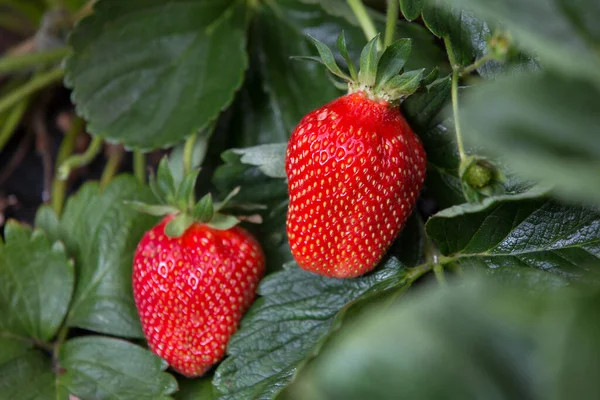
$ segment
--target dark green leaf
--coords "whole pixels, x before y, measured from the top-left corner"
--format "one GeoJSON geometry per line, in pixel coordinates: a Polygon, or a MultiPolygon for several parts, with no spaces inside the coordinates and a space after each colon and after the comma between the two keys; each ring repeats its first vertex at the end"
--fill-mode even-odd
{"type": "Polygon", "coordinates": [[[481,20],[474,18],[472,14],[463,9],[455,7],[447,7],[443,0],[400,0],[401,11],[408,20],[412,20],[421,15],[426,27],[435,35],[442,38],[447,38],[449,44],[455,57],[455,63],[464,66],[471,64],[474,60],[487,52],[487,45],[486,40],[490,33],[488,26],[481,20]]]}
{"type": "Polygon", "coordinates": [[[185,232],[194,222],[193,216],[186,213],[181,213],[173,219],[166,224],[164,231],[166,235],[172,238],[176,238],[182,236],[185,232]]]}
{"type": "Polygon", "coordinates": [[[63,387],[55,382],[55,377],[52,370],[52,364],[50,358],[46,356],[37,350],[30,350],[29,352],[4,364],[0,365],[0,399],[5,400],[47,400],[68,399],[68,394],[63,387]]]}
{"type": "Polygon", "coordinates": [[[236,154],[241,155],[240,162],[245,164],[257,166],[267,176],[277,178],[286,178],[285,161],[287,143],[278,143],[276,144],[269,144],[263,145],[240,149],[232,149],[231,151],[236,154]]]}
{"type": "Polygon", "coordinates": [[[32,232],[15,222],[9,221],[5,228],[5,244],[0,243],[0,311],[0,337],[7,335],[37,339],[43,341],[48,341],[55,335],[66,314],[73,293],[74,281],[74,271],[72,263],[67,258],[64,247],[59,241],[51,245],[45,235],[39,230],[32,232]]]}
{"type": "Polygon", "coordinates": [[[179,379],[180,388],[175,397],[176,400],[215,400],[218,398],[215,394],[211,380],[207,378],[200,379],[179,379]]]}
{"type": "Polygon", "coordinates": [[[351,79],[347,74],[341,71],[335,60],[334,56],[332,52],[328,46],[313,37],[309,36],[315,45],[324,64],[328,69],[331,73],[345,80],[350,81],[351,79]]]}
{"type": "Polygon", "coordinates": [[[454,5],[458,7],[466,7],[491,20],[501,20],[524,48],[539,55],[543,65],[559,68],[562,72],[576,76],[584,75],[594,80],[597,85],[600,80],[599,64],[597,55],[600,38],[598,34],[597,19],[600,15],[597,2],[593,0],[584,0],[561,2],[542,0],[532,0],[528,1],[514,0],[484,1],[474,0],[444,0],[445,3],[454,5]]]}
{"type": "Polygon", "coordinates": [[[567,80],[559,76],[546,74],[508,79],[474,90],[466,102],[462,117],[465,137],[475,143],[484,146],[484,150],[501,157],[513,170],[524,177],[555,185],[560,195],[577,200],[600,203],[600,142],[597,132],[600,125],[596,104],[600,91],[587,82],[576,80],[567,80]]]}
{"type": "Polygon", "coordinates": [[[596,280],[600,271],[593,265],[600,265],[600,214],[592,210],[574,206],[561,205],[551,200],[538,197],[548,192],[542,188],[536,188],[519,195],[500,196],[486,199],[480,204],[474,205],[467,204],[447,209],[433,216],[426,224],[427,233],[436,242],[442,254],[454,258],[455,263],[469,269],[523,266],[548,271],[569,279],[574,279],[589,275],[596,280]]]}
{"type": "Polygon", "coordinates": [[[219,213],[215,213],[212,219],[208,225],[214,228],[221,230],[227,230],[237,225],[240,221],[238,218],[232,215],[228,215],[219,213]]]}
{"type": "Polygon", "coordinates": [[[208,193],[200,199],[194,207],[193,211],[193,215],[194,219],[204,222],[208,222],[212,219],[214,214],[214,210],[212,198],[212,194],[208,193]]]}
{"type": "Polygon", "coordinates": [[[382,55],[378,63],[377,68],[375,84],[375,88],[376,90],[384,86],[389,81],[397,76],[404,66],[409,57],[411,50],[411,39],[399,39],[386,48],[382,55]]]}
{"type": "Polygon", "coordinates": [[[79,23],[70,37],[70,43],[74,50],[66,65],[66,83],[74,89],[73,98],[79,112],[88,122],[87,129],[94,134],[124,143],[128,146],[149,149],[175,144],[191,133],[205,127],[219,115],[220,111],[231,103],[235,93],[242,83],[247,63],[245,29],[245,2],[230,0],[169,1],[151,0],[140,2],[104,0],[97,3],[93,14],[79,23]]]}
{"type": "Polygon", "coordinates": [[[379,35],[377,35],[369,41],[362,50],[360,58],[360,69],[358,74],[360,83],[370,87],[374,86],[376,78],[377,68],[380,56],[377,48],[377,44],[379,39],[379,35]]]}
{"type": "Polygon", "coordinates": [[[17,358],[27,353],[33,346],[33,341],[28,340],[24,338],[16,338],[10,334],[6,332],[2,331],[0,334],[0,365],[17,358]]]}
{"type": "Polygon", "coordinates": [[[161,400],[171,399],[169,395],[177,391],[177,383],[174,377],[164,372],[167,367],[167,363],[147,350],[125,341],[112,338],[96,336],[86,336],[68,340],[60,349],[60,365],[67,371],[60,378],[71,393],[83,399],[89,399],[96,398],[101,399],[108,398],[118,400],[161,400]]]}
{"type": "Polygon", "coordinates": [[[420,16],[422,8],[422,0],[399,0],[400,4],[400,8],[402,13],[407,20],[412,21],[420,16]]]}
{"type": "Polygon", "coordinates": [[[128,201],[150,201],[152,197],[148,189],[131,176],[123,175],[115,179],[100,193],[98,185],[94,183],[85,184],[77,193],[69,198],[61,222],[61,236],[71,254],[75,255],[77,275],[77,282],[74,297],[67,320],[69,326],[82,328],[108,334],[129,337],[143,337],[132,295],[131,279],[133,254],[138,243],[144,233],[157,222],[156,218],[139,212],[123,202],[128,201]]]}
{"type": "Polygon", "coordinates": [[[312,356],[316,355],[331,331],[337,327],[348,305],[370,294],[407,285],[410,274],[397,259],[391,258],[376,272],[359,278],[346,280],[327,278],[304,271],[291,264],[283,271],[269,276],[263,280],[259,288],[260,298],[245,316],[238,331],[230,340],[228,347],[229,357],[218,368],[213,382],[224,399],[258,398],[272,399],[291,381],[296,373],[312,356]]]}
{"type": "Polygon", "coordinates": [[[394,308],[386,310],[373,309],[340,335],[292,387],[292,399],[368,399],[394,400],[403,398],[460,400],[467,399],[596,399],[600,393],[600,385],[596,377],[600,371],[596,360],[600,350],[596,339],[600,331],[600,319],[597,312],[600,301],[598,293],[574,293],[550,288],[544,293],[530,293],[518,283],[503,285],[480,279],[470,280],[442,289],[433,285],[394,308]]]}

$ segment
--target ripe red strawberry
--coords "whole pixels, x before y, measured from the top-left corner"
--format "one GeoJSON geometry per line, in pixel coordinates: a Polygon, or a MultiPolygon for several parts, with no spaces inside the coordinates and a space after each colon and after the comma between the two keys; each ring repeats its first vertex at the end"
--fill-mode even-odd
{"type": "Polygon", "coordinates": [[[133,265],[133,291],[143,330],[151,350],[164,359],[177,371],[189,377],[200,376],[222,358],[229,338],[235,331],[243,315],[254,299],[256,287],[265,270],[264,256],[258,243],[248,232],[237,226],[227,230],[214,229],[205,224],[193,223],[181,237],[171,238],[164,233],[165,226],[173,217],[166,217],[163,221],[146,233],[136,249],[133,265]]]}
{"type": "MultiPolygon", "coordinates": [[[[350,93],[306,115],[293,132],[287,147],[286,162],[290,200],[287,221],[287,231],[292,253],[300,267],[325,276],[341,278],[357,277],[373,269],[397,236],[414,207],[425,177],[426,159],[422,144],[401,114],[398,103],[392,100],[417,89],[421,71],[417,73],[416,85],[407,88],[406,80],[397,74],[402,66],[395,65],[395,73],[389,73],[390,55],[383,54],[379,63],[386,72],[388,80],[378,79],[382,71],[361,74],[352,78],[345,76],[336,66],[328,65],[334,74],[349,80],[350,93]]],[[[371,41],[362,54],[361,65],[367,56],[379,61],[375,47],[371,41]]],[[[317,46],[326,64],[330,63],[334,56],[328,57],[327,48],[317,42],[317,46]]],[[[405,41],[390,48],[396,56],[399,48],[407,45],[405,41]]],[[[365,66],[378,64],[372,61],[365,66]]]]}
{"type": "Polygon", "coordinates": [[[220,213],[227,202],[237,191],[232,192],[223,202],[213,204],[210,193],[196,203],[193,191],[198,171],[191,172],[180,182],[176,183],[164,158],[158,167],[157,179],[151,179],[150,185],[156,196],[164,204],[156,205],[132,203],[138,210],[155,215],[167,215],[160,223],[147,232],[139,243],[134,256],[132,277],[134,298],[144,334],[151,350],[170,364],[172,368],[189,377],[200,376],[223,357],[228,341],[255,297],[258,284],[265,271],[265,257],[257,241],[245,230],[236,225],[240,219],[220,213]]]}

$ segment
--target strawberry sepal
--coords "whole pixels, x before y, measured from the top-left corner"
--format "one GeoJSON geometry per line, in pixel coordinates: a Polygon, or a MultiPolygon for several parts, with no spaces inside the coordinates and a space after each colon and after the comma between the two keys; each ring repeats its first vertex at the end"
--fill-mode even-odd
{"type": "Polygon", "coordinates": [[[350,93],[362,92],[370,99],[377,102],[382,101],[389,103],[398,102],[417,91],[421,85],[434,80],[439,73],[436,69],[423,78],[424,69],[409,71],[403,71],[411,51],[411,39],[400,39],[390,45],[381,54],[377,47],[379,36],[378,34],[366,44],[361,53],[360,60],[360,68],[357,72],[348,52],[343,31],[338,38],[337,43],[338,50],[346,62],[347,74],[337,63],[333,53],[329,47],[315,38],[309,36],[315,45],[320,57],[294,57],[301,59],[316,60],[323,64],[331,75],[332,81],[336,87],[346,89],[350,93]]]}

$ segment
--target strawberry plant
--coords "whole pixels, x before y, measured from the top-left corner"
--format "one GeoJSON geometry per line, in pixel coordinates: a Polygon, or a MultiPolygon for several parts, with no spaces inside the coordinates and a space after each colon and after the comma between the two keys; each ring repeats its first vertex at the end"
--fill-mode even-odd
{"type": "Polygon", "coordinates": [[[0,0],[0,360],[0,399],[455,399],[597,399],[600,395],[599,295],[600,247],[600,122],[597,104],[600,94],[600,9],[595,1],[507,0],[90,0],[0,0]]]}

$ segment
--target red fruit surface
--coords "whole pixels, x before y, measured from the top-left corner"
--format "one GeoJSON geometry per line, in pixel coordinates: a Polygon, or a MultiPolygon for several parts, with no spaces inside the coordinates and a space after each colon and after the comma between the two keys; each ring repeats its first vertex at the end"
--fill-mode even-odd
{"type": "Polygon", "coordinates": [[[287,220],[287,232],[293,256],[301,268],[329,277],[348,278],[359,276],[373,269],[397,236],[414,207],[425,177],[426,159],[421,142],[411,129],[397,107],[371,100],[364,93],[358,92],[341,97],[305,116],[293,132],[287,147],[286,168],[290,198],[287,220]]]}
{"type": "Polygon", "coordinates": [[[156,226],[146,233],[138,245],[133,262],[133,291],[144,334],[152,351],[165,360],[177,371],[189,377],[200,376],[223,357],[229,338],[235,331],[243,315],[254,299],[258,283],[265,270],[264,255],[257,241],[244,229],[236,226],[228,230],[216,230],[204,224],[194,223],[181,237],[171,238],[164,234],[164,226],[173,217],[167,217],[156,226]]]}

